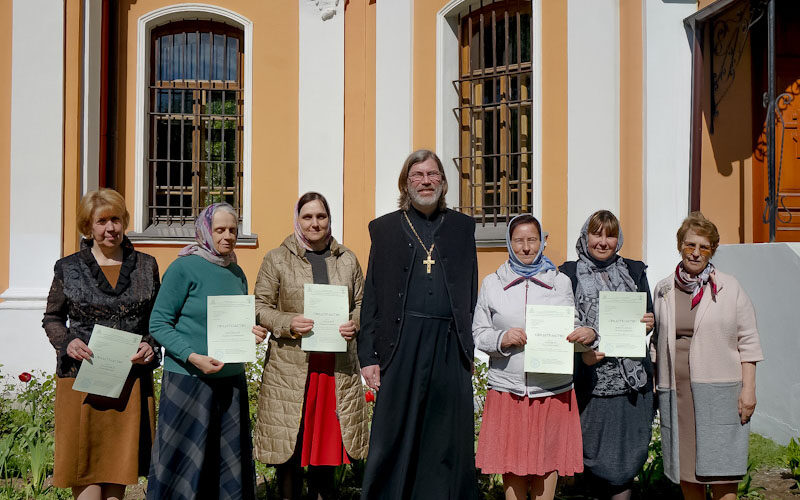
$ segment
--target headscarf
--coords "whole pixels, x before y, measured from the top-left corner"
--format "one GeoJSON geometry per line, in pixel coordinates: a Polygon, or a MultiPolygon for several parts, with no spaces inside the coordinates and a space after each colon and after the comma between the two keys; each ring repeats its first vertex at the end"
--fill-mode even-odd
{"type": "Polygon", "coordinates": [[[690,310],[700,303],[706,283],[711,283],[712,298],[717,292],[717,287],[714,273],[715,269],[713,265],[709,262],[705,268],[694,278],[690,276],[683,266],[683,261],[677,265],[675,273],[675,286],[687,293],[691,293],[691,305],[690,310]]]}
{"type": "MultiPolygon", "coordinates": [[[[307,251],[313,251],[312,244],[303,233],[299,221],[299,215],[301,208],[300,203],[301,197],[296,204],[294,212],[294,234],[298,245],[307,251]]],[[[328,214],[329,223],[326,236],[325,237],[325,242],[326,246],[330,243],[331,237],[331,218],[329,212],[328,214]]]]}
{"type": "Polygon", "coordinates": [[[543,236],[544,233],[540,223],[535,217],[530,214],[522,214],[515,217],[508,223],[506,235],[507,248],[509,256],[508,262],[512,270],[517,274],[523,277],[528,278],[550,269],[556,270],[556,267],[550,259],[543,255],[545,244],[543,236]],[[515,220],[526,215],[533,217],[533,221],[536,225],[538,230],[541,244],[535,258],[531,264],[525,264],[517,257],[512,248],[511,243],[511,228],[515,220]]]}
{"type": "MultiPolygon", "coordinates": [[[[588,228],[591,216],[584,223],[576,245],[576,249],[578,256],[576,271],[578,282],[575,292],[575,300],[576,306],[581,312],[584,319],[585,325],[598,330],[599,316],[599,291],[617,291],[634,292],[639,289],[630,274],[628,267],[618,253],[622,247],[624,240],[621,226],[619,230],[617,244],[614,253],[610,258],[601,261],[590,255],[588,248],[588,228]]],[[[646,385],[647,379],[642,362],[626,358],[618,358],[620,373],[628,386],[635,390],[639,390],[646,385]]]]}
{"type": "Polygon", "coordinates": [[[206,207],[198,216],[195,222],[195,242],[184,247],[178,254],[181,257],[192,255],[198,255],[212,263],[224,267],[237,262],[236,256],[233,251],[226,255],[221,255],[217,250],[214,245],[212,234],[213,214],[221,207],[228,207],[232,211],[234,210],[232,206],[227,203],[215,203],[206,207]]]}

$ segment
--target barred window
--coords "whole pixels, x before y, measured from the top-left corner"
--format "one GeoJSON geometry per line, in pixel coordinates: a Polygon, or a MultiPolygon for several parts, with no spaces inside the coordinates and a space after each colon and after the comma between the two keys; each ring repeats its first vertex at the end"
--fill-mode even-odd
{"type": "Polygon", "coordinates": [[[532,18],[530,1],[509,0],[492,3],[461,18],[459,35],[460,61],[460,78],[454,81],[460,100],[460,106],[454,109],[460,124],[460,156],[453,158],[460,173],[460,210],[476,218],[479,238],[482,232],[503,234],[507,223],[514,215],[532,212],[532,65],[531,50],[532,18]]]}
{"type": "Polygon", "coordinates": [[[221,23],[206,21],[179,21],[154,29],[151,36],[150,101],[148,114],[149,124],[149,189],[148,210],[151,227],[174,227],[192,223],[202,208],[211,203],[225,201],[234,206],[241,220],[243,99],[242,74],[243,36],[241,30],[221,23]]]}

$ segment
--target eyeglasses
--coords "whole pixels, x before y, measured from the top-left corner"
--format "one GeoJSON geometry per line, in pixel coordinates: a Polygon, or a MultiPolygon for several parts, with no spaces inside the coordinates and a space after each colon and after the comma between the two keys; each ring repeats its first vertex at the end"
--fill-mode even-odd
{"type": "MultiPolygon", "coordinates": [[[[692,254],[698,249],[698,245],[694,243],[688,243],[684,242],[682,245],[683,251],[686,255],[692,254]]],[[[699,254],[705,257],[709,257],[712,253],[712,249],[710,245],[699,245],[699,254]]]]}
{"type": "Polygon", "coordinates": [[[441,181],[442,177],[441,172],[413,172],[408,175],[408,179],[415,183],[419,183],[427,176],[430,182],[435,183],[441,181]]]}

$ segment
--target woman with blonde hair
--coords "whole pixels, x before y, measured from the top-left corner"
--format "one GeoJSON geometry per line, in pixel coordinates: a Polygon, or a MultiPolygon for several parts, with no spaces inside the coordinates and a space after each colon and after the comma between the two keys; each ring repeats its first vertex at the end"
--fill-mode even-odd
{"type": "Polygon", "coordinates": [[[260,462],[276,465],[281,498],[300,498],[302,467],[308,467],[310,492],[313,497],[333,498],[333,467],[365,458],[367,451],[368,421],[355,340],[357,333],[364,281],[360,265],[354,253],[332,238],[329,206],[323,195],[309,191],[299,198],[294,211],[294,232],[264,257],[255,286],[258,323],[272,332],[262,377],[255,434],[255,455],[260,462]],[[347,351],[338,353],[306,352],[301,349],[301,338],[312,330],[314,321],[304,316],[304,285],[313,283],[346,286],[350,319],[339,327],[340,334],[347,342],[347,351]]]}
{"type": "Polygon", "coordinates": [[[77,225],[82,237],[81,250],[56,262],[43,323],[44,329],[56,352],[55,453],[53,485],[71,489],[77,499],[122,499],[127,484],[137,484],[139,476],[146,475],[155,425],[152,370],[159,365],[160,347],[147,330],[151,309],[159,288],[159,272],[155,259],[149,255],[138,252],[124,234],[129,218],[123,197],[112,189],[103,188],[86,193],[79,205],[77,225]],[[95,324],[143,335],[136,354],[130,359],[133,365],[121,395],[113,399],[75,391],[72,387],[82,361],[92,359],[93,354],[88,345],[95,324]]]}
{"type": "Polygon", "coordinates": [[[655,286],[655,313],[657,328],[650,352],[657,361],[656,378],[665,473],[674,482],[679,482],[686,500],[706,499],[706,485],[710,485],[713,499],[734,500],[737,496],[737,484],[747,471],[749,431],[749,422],[756,405],[755,383],[756,363],[763,359],[753,306],[747,294],[735,278],[716,269],[710,261],[719,245],[720,237],[716,226],[699,212],[693,212],[683,222],[677,232],[677,246],[681,259],[674,271],[655,286]]]}

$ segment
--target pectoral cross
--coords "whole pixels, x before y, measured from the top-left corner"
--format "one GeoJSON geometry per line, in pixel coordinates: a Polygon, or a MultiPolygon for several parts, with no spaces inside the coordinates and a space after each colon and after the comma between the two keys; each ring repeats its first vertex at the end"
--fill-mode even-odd
{"type": "Polygon", "coordinates": [[[427,258],[421,262],[428,267],[426,271],[428,275],[431,273],[431,266],[435,264],[435,260],[431,258],[431,254],[428,254],[427,258]]]}

